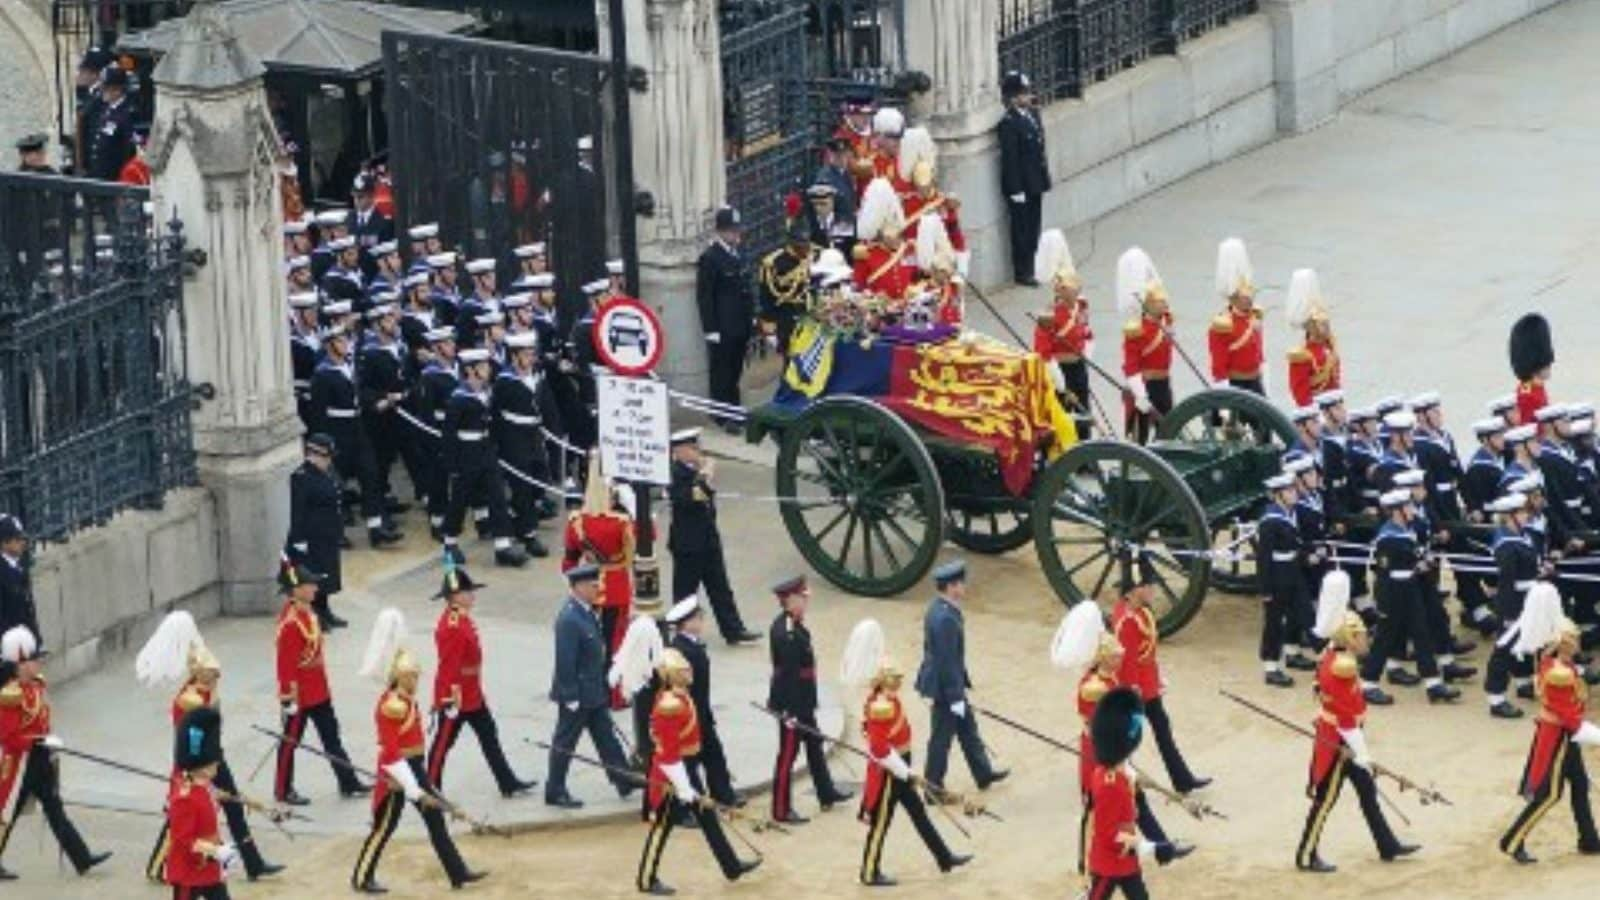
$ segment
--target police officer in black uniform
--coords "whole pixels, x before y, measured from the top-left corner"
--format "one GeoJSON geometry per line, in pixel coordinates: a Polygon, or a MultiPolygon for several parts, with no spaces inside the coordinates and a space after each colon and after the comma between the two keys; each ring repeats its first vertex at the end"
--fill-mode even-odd
{"type": "Polygon", "coordinates": [[[28,545],[28,537],[21,521],[15,515],[0,513],[0,634],[18,626],[25,626],[32,632],[37,643],[43,644],[31,587],[31,577],[24,563],[28,545]]]}
{"type": "Polygon", "coordinates": [[[376,275],[378,270],[377,257],[370,251],[375,247],[393,241],[395,236],[393,222],[376,209],[374,192],[375,178],[369,173],[363,172],[355,178],[352,189],[353,207],[349,215],[347,228],[360,251],[358,262],[365,277],[369,279],[376,275]]]}
{"type": "Polygon", "coordinates": [[[448,475],[448,503],[442,527],[444,549],[459,563],[466,562],[458,541],[469,504],[487,506],[494,539],[496,565],[521,568],[529,559],[523,549],[514,545],[511,538],[512,527],[506,509],[505,486],[501,475],[492,432],[494,413],[488,388],[491,372],[490,352],[481,348],[460,351],[461,380],[446,404],[443,428],[443,457],[448,475]]]}
{"type": "MultiPolygon", "coordinates": [[[[551,480],[545,452],[544,429],[559,433],[561,429],[560,417],[551,388],[538,364],[538,339],[535,331],[523,331],[505,338],[509,364],[494,379],[492,400],[496,415],[493,431],[500,458],[520,472],[547,483],[551,480]]],[[[515,533],[530,556],[542,558],[549,554],[537,533],[544,489],[510,473],[510,494],[515,533]]]]}
{"type": "Polygon", "coordinates": [[[1034,258],[1040,235],[1042,212],[1042,194],[1050,190],[1051,182],[1045,150],[1045,133],[1035,105],[1030,82],[1025,74],[1011,70],[1002,79],[1002,97],[1007,108],[997,128],[1001,154],[1001,184],[1008,208],[1014,280],[1018,285],[1037,286],[1034,275],[1034,258]]]}
{"type": "MultiPolygon", "coordinates": [[[[740,406],[739,384],[755,311],[749,275],[739,249],[742,234],[740,214],[733,207],[725,206],[717,211],[715,218],[716,239],[698,258],[696,289],[698,307],[709,359],[709,387],[712,400],[734,406],[740,406]]],[[[719,424],[731,431],[738,431],[737,421],[721,419],[719,424]]]]}
{"type": "Polygon", "coordinates": [[[360,420],[360,402],[354,367],[349,351],[352,338],[343,324],[337,323],[325,329],[322,337],[324,357],[312,376],[308,409],[312,429],[331,436],[337,448],[336,471],[340,478],[354,476],[360,485],[362,514],[365,518],[370,544],[376,548],[399,540],[401,536],[385,521],[382,490],[378,481],[372,449],[360,420]]]}
{"type": "Polygon", "coordinates": [[[42,132],[28,135],[18,141],[16,145],[19,155],[18,171],[26,173],[51,174],[60,174],[48,163],[48,136],[42,132]]]}
{"type": "Polygon", "coordinates": [[[87,148],[87,176],[104,181],[117,181],[123,166],[133,154],[133,107],[127,96],[128,73],[119,66],[113,65],[105,69],[101,79],[101,101],[97,106],[91,128],[86,132],[87,148]]]}
{"type": "Polygon", "coordinates": [[[312,432],[304,440],[304,461],[290,476],[290,521],[285,553],[298,564],[322,574],[312,607],[324,629],[345,628],[346,621],[331,611],[330,598],[341,589],[341,549],[343,534],[343,523],[341,491],[332,469],[337,448],[334,438],[321,432],[312,432]]]}
{"type": "Polygon", "coordinates": [[[778,750],[774,771],[772,819],[778,822],[801,823],[807,820],[792,809],[792,772],[800,746],[804,745],[807,762],[819,802],[824,810],[851,797],[853,793],[836,788],[827,766],[826,749],[819,734],[816,716],[818,702],[816,661],[811,635],[804,622],[810,596],[805,577],[798,574],[774,584],[773,592],[781,608],[768,633],[770,660],[773,667],[766,708],[780,715],[778,750]]]}
{"type": "Polygon", "coordinates": [[[409,392],[406,370],[407,353],[400,337],[399,312],[393,301],[395,295],[388,293],[374,296],[379,302],[367,311],[368,331],[358,361],[358,382],[362,413],[361,420],[372,447],[376,489],[382,502],[385,521],[382,527],[385,534],[399,536],[388,523],[387,515],[404,511],[409,507],[391,497],[390,473],[397,459],[403,458],[414,484],[418,474],[397,412],[409,392]]]}
{"type": "Polygon", "coordinates": [[[713,466],[700,455],[699,429],[688,429],[671,434],[671,479],[668,492],[672,512],[667,546],[673,557],[673,597],[687,597],[696,594],[703,584],[722,636],[731,646],[759,639],[760,633],[747,628],[741,618],[727,575],[720,533],[716,522],[715,491],[712,485],[713,466]]]}

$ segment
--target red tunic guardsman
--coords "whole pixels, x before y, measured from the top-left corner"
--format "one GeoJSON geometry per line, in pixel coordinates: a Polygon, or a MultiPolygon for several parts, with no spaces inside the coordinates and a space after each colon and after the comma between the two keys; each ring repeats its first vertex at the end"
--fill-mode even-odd
{"type": "Polygon", "coordinates": [[[904,186],[896,185],[900,191],[907,239],[915,242],[924,216],[933,216],[939,220],[952,252],[959,255],[965,253],[967,246],[959,217],[960,202],[957,198],[942,191],[937,183],[938,149],[927,128],[916,127],[905,130],[901,143],[896,173],[904,186]]]}
{"type": "Polygon", "coordinates": [[[170,835],[170,848],[164,866],[164,880],[174,888],[173,896],[179,900],[229,900],[224,871],[240,858],[240,849],[223,841],[220,834],[217,797],[212,787],[223,758],[220,740],[221,717],[217,710],[209,706],[198,706],[182,715],[175,725],[174,768],[176,775],[168,796],[165,832],[170,835]]]}
{"type": "Polygon", "coordinates": [[[898,199],[903,197],[912,190],[911,184],[901,176],[899,165],[902,138],[906,131],[904,115],[898,109],[886,107],[875,111],[872,121],[872,137],[866,160],[870,162],[870,171],[867,175],[868,184],[860,187],[863,197],[872,180],[883,179],[889,181],[898,199]]]}
{"type": "Polygon", "coordinates": [[[657,670],[662,684],[652,708],[649,728],[654,749],[648,773],[645,820],[650,824],[636,876],[636,888],[642,893],[667,896],[675,891],[659,880],[659,867],[666,844],[680,816],[693,814],[726,879],[735,880],[758,867],[761,860],[741,861],[723,831],[711,797],[697,793],[689,778],[685,761],[699,754],[701,733],[694,701],[688,689],[694,675],[687,659],[677,649],[665,649],[660,658],[657,670]]]}
{"type": "Polygon", "coordinates": [[[276,626],[276,673],[285,740],[278,746],[274,793],[275,800],[288,805],[305,805],[310,802],[294,791],[295,754],[309,722],[313,723],[343,796],[366,795],[372,788],[362,783],[348,767],[330,692],[323,655],[325,638],[312,606],[321,577],[299,564],[285,559],[279,575],[280,587],[287,597],[276,626]]]}
{"type": "Polygon", "coordinates": [[[351,887],[360,892],[378,895],[387,891],[376,879],[377,867],[407,802],[414,803],[424,821],[433,848],[453,888],[481,880],[487,874],[467,867],[450,835],[443,812],[447,807],[429,780],[423,762],[425,743],[422,708],[415,698],[422,667],[401,644],[405,629],[404,619],[397,609],[389,608],[380,611],[362,661],[361,675],[384,680],[384,687],[373,713],[378,742],[377,769],[381,775],[372,795],[373,820],[371,829],[362,846],[351,875],[351,887]]]}
{"type": "Polygon", "coordinates": [[[1090,728],[1097,764],[1091,774],[1090,804],[1092,808],[1087,860],[1090,898],[1105,900],[1119,890],[1130,900],[1143,900],[1147,897],[1139,857],[1163,853],[1156,843],[1140,836],[1136,776],[1128,762],[1143,736],[1143,709],[1136,691],[1120,686],[1106,693],[1096,706],[1090,728]]]}
{"type": "Polygon", "coordinates": [[[1517,419],[1513,424],[1527,425],[1535,422],[1537,412],[1549,403],[1547,385],[1555,359],[1549,322],[1539,313],[1528,313],[1515,323],[1510,333],[1509,350],[1511,367],[1518,383],[1515,391],[1517,419]]]}
{"type": "Polygon", "coordinates": [[[892,186],[886,179],[875,179],[864,192],[858,217],[858,235],[860,239],[854,249],[854,280],[857,288],[893,301],[905,300],[917,271],[912,245],[905,240],[903,211],[892,186]]]}
{"type": "Polygon", "coordinates": [[[1092,434],[1088,361],[1093,355],[1093,331],[1089,323],[1089,304],[1081,295],[1081,278],[1075,267],[1067,241],[1060,229],[1050,229],[1041,236],[1035,255],[1034,272],[1037,281],[1051,285],[1052,305],[1046,314],[1034,316],[1033,350],[1059,371],[1058,391],[1064,395],[1064,404],[1072,412],[1079,440],[1087,440],[1092,434]]]}
{"type": "MultiPolygon", "coordinates": [[[[600,569],[600,598],[597,603],[600,610],[601,628],[606,640],[606,666],[621,645],[630,620],[634,593],[633,574],[636,540],[636,525],[627,509],[632,503],[632,489],[624,484],[612,489],[600,474],[597,457],[592,457],[582,508],[570,514],[564,535],[564,552],[560,570],[564,573],[585,560],[600,569]]],[[[613,710],[628,707],[628,699],[613,687],[611,701],[613,710]]]]}
{"type": "Polygon", "coordinates": [[[1214,385],[1226,385],[1264,395],[1264,339],[1260,310],[1255,307],[1251,267],[1243,241],[1230,237],[1219,245],[1216,276],[1217,291],[1227,304],[1226,308],[1212,319],[1208,338],[1211,375],[1214,385]]]}
{"type": "MultiPolygon", "coordinates": [[[[1537,861],[1526,849],[1526,840],[1535,826],[1560,800],[1570,781],[1572,810],[1578,834],[1577,850],[1584,855],[1600,854],[1600,834],[1597,834],[1589,801],[1589,780],[1582,754],[1582,747],[1600,745],[1600,728],[1586,720],[1587,684],[1573,658],[1581,644],[1579,627],[1564,617],[1525,615],[1518,625],[1526,624],[1530,618],[1555,618],[1554,637],[1545,642],[1535,677],[1535,691],[1541,705],[1519,792],[1528,803],[1500,840],[1500,849],[1524,865],[1537,861]]],[[[1528,606],[1535,605],[1534,592],[1529,592],[1528,606]]],[[[1559,611],[1559,599],[1546,606],[1559,611]]]]}
{"type": "Polygon", "coordinates": [[[433,688],[433,738],[427,757],[428,780],[437,788],[442,788],[444,764],[464,725],[473,729],[502,796],[510,798],[535,786],[535,782],[522,780],[511,769],[500,741],[497,723],[487,703],[482,684],[484,654],[478,628],[472,614],[476,601],[475,591],[486,586],[475,582],[463,567],[451,567],[444,577],[443,586],[433,599],[445,599],[446,607],[436,623],[435,640],[438,662],[433,688]]]}
{"type": "Polygon", "coordinates": [[[1360,677],[1358,658],[1369,650],[1368,632],[1361,617],[1349,609],[1350,579],[1341,569],[1325,575],[1318,601],[1315,634],[1329,641],[1317,666],[1316,688],[1320,711],[1317,718],[1307,792],[1312,802],[1296,853],[1296,867],[1305,872],[1328,873],[1335,868],[1321,859],[1318,850],[1323,828],[1346,779],[1356,791],[1363,815],[1381,858],[1389,860],[1414,853],[1419,847],[1400,841],[1389,827],[1381,809],[1363,728],[1367,705],[1360,677]]]}
{"type": "MultiPolygon", "coordinates": [[[[92,853],[65,812],[54,751],[65,745],[51,728],[51,711],[42,670],[43,658],[33,631],[21,624],[0,635],[0,856],[4,853],[19,816],[32,800],[37,803],[62,851],[80,876],[112,856],[110,852],[92,853]]],[[[14,880],[16,876],[0,866],[0,880],[14,880]]]]}
{"type": "Polygon", "coordinates": [[[1135,247],[1124,252],[1118,262],[1117,287],[1119,311],[1132,317],[1123,326],[1122,368],[1126,387],[1124,393],[1125,433],[1142,444],[1149,440],[1160,417],[1172,409],[1173,397],[1170,380],[1173,346],[1169,333],[1173,323],[1166,290],[1149,256],[1141,248],[1135,247]]]}
{"type": "Polygon", "coordinates": [[[1118,684],[1136,690],[1143,703],[1145,716],[1174,790],[1184,794],[1206,787],[1212,780],[1208,777],[1196,776],[1189,768],[1173,738],[1171,724],[1164,707],[1164,686],[1157,657],[1159,633],[1151,604],[1154,598],[1156,574],[1149,556],[1141,552],[1121,560],[1124,596],[1115,605],[1112,616],[1112,630],[1123,650],[1123,657],[1117,679],[1118,684]]]}
{"type": "Polygon", "coordinates": [[[1290,391],[1298,407],[1310,406],[1317,395],[1342,389],[1342,362],[1333,336],[1331,322],[1316,272],[1310,269],[1298,269],[1292,275],[1286,305],[1286,316],[1291,328],[1303,330],[1304,342],[1287,353],[1290,391]]]}

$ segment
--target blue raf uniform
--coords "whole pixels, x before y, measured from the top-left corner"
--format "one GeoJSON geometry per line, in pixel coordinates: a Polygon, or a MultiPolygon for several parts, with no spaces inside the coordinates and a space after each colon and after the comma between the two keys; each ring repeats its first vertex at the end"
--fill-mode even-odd
{"type": "MultiPolygon", "coordinates": [[[[627,762],[616,735],[616,729],[610,714],[610,691],[606,683],[604,641],[597,612],[574,593],[569,593],[554,623],[555,655],[550,699],[558,705],[558,719],[551,743],[545,798],[547,804],[571,809],[583,805],[567,791],[566,777],[579,736],[587,730],[601,761],[611,769],[607,776],[624,799],[634,790],[633,782],[621,773],[627,772],[627,762]]],[[[598,581],[599,568],[591,563],[570,568],[566,575],[571,586],[598,581]]]]}
{"type": "Polygon", "coordinates": [[[916,691],[931,702],[931,732],[928,745],[925,778],[932,786],[943,787],[952,737],[958,739],[974,780],[981,789],[1009,774],[993,767],[979,733],[975,711],[968,705],[966,693],[971,684],[965,661],[963,616],[959,607],[942,592],[953,583],[966,581],[964,562],[954,561],[934,569],[934,580],[941,593],[930,602],[924,617],[924,649],[915,684],[916,691]]]}

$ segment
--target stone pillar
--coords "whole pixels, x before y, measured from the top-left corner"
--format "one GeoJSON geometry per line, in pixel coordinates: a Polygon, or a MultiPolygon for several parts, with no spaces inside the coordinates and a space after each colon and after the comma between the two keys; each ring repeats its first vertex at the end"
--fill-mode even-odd
{"type": "MultiPolygon", "coordinates": [[[[714,212],[726,199],[726,182],[721,150],[723,143],[722,80],[715,0],[624,0],[628,63],[648,73],[648,90],[631,94],[631,119],[635,186],[654,198],[654,215],[637,219],[642,298],[660,313],[668,338],[661,374],[679,389],[703,395],[707,392],[707,354],[695,299],[695,260],[705,245],[714,212]]],[[[608,0],[596,0],[604,47],[608,47],[608,0]]]]}
{"type": "Polygon", "coordinates": [[[1277,96],[1279,132],[1292,134],[1307,131],[1332,119],[1339,109],[1340,102],[1336,71],[1337,55],[1335,44],[1334,0],[1266,0],[1263,4],[1273,30],[1274,78],[1277,96]]]}
{"type": "Polygon", "coordinates": [[[216,498],[222,611],[229,614],[263,613],[276,608],[273,583],[288,516],[287,475],[297,463],[299,426],[292,398],[284,284],[280,271],[282,210],[274,169],[277,140],[263,91],[263,66],[241,46],[215,0],[200,0],[189,13],[175,45],[152,73],[159,95],[149,150],[155,206],[161,217],[176,213],[184,224],[189,246],[205,253],[205,261],[185,283],[188,373],[194,385],[210,385],[215,393],[192,417],[202,483],[216,498]]]}

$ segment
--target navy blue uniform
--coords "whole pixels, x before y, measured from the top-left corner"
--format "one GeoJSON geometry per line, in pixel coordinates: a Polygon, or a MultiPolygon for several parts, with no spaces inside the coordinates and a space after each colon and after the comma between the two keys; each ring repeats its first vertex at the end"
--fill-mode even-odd
{"type": "Polygon", "coordinates": [[[975,711],[966,702],[966,691],[971,685],[964,656],[964,621],[961,609],[943,597],[934,597],[925,613],[923,655],[915,683],[916,691],[931,702],[931,726],[924,777],[933,785],[943,786],[952,738],[958,738],[973,778],[981,789],[993,780],[994,771],[979,733],[975,711]],[[959,714],[952,707],[958,704],[964,706],[959,714]]]}
{"type": "Polygon", "coordinates": [[[442,433],[442,451],[448,479],[448,502],[442,528],[445,538],[458,538],[469,503],[488,507],[490,528],[497,539],[511,537],[511,525],[506,511],[504,486],[492,433],[493,413],[488,392],[475,392],[463,383],[452,393],[446,406],[442,433]]]}
{"type": "Polygon", "coordinates": [[[1413,529],[1388,520],[1380,529],[1373,543],[1373,568],[1376,578],[1376,601],[1381,616],[1373,646],[1360,673],[1365,682],[1376,683],[1390,658],[1398,654],[1408,640],[1413,647],[1419,674],[1426,678],[1437,678],[1439,670],[1433,649],[1435,645],[1428,626],[1421,588],[1424,554],[1413,529]]]}
{"type": "Polygon", "coordinates": [[[555,652],[550,699],[558,705],[558,719],[551,744],[545,796],[548,803],[569,797],[565,781],[570,764],[570,755],[583,731],[587,731],[602,761],[614,770],[607,777],[626,795],[624,776],[616,773],[627,770],[627,761],[618,740],[609,707],[610,692],[605,679],[606,650],[598,615],[575,597],[568,596],[554,623],[555,652]]]}

